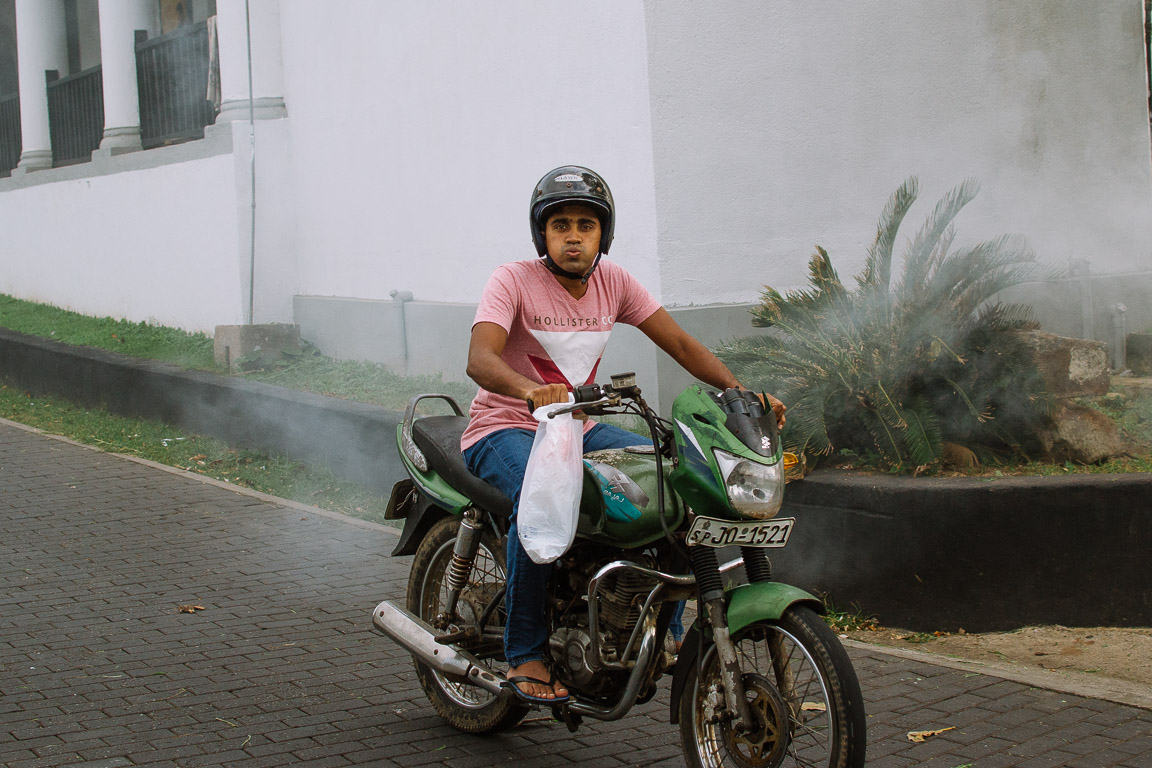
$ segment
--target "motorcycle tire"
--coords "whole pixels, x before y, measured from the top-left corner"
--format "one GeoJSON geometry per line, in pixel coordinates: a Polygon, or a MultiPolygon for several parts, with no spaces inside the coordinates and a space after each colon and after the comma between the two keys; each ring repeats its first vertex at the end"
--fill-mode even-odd
{"type": "Polygon", "coordinates": [[[781,766],[818,766],[830,768],[854,768],[864,765],[866,748],[866,718],[859,683],[847,653],[827,624],[810,608],[794,604],[778,621],[756,621],[733,635],[755,726],[749,733],[736,733],[722,713],[723,688],[715,646],[709,646],[697,668],[690,673],[680,703],[679,719],[683,749],[688,765],[697,768],[777,768],[781,766]]]}
{"type": "MultiPolygon", "coordinates": [[[[415,665],[419,682],[437,713],[449,724],[464,732],[478,734],[495,733],[516,725],[529,710],[513,700],[492,695],[485,690],[442,674],[417,661],[415,665]]],[[[421,542],[414,556],[407,591],[407,609],[430,624],[445,606],[446,583],[460,519],[450,515],[436,522],[421,542]]],[[[470,579],[464,591],[491,595],[505,582],[505,551],[491,531],[484,531],[470,579]]],[[[490,658],[489,670],[502,678],[507,671],[501,655],[490,658]]],[[[476,620],[468,600],[461,598],[456,615],[466,614],[463,621],[476,620]]],[[[453,625],[444,631],[460,630],[461,625],[453,625]]]]}

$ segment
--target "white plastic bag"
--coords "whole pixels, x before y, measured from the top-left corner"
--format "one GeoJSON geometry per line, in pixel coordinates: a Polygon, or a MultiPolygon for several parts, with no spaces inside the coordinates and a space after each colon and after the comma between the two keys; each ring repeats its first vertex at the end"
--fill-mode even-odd
{"type": "Polygon", "coordinates": [[[576,532],[582,483],[583,421],[575,420],[570,412],[549,419],[547,414],[554,409],[563,408],[565,403],[538,407],[533,414],[539,424],[533,443],[521,491],[516,520],[520,542],[531,559],[538,564],[549,563],[561,556],[573,542],[576,532]]]}

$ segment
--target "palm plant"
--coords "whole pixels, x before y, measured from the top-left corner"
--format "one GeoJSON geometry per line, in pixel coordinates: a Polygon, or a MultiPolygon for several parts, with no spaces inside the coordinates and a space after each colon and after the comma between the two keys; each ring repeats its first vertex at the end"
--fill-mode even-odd
{"type": "Polygon", "coordinates": [[[1034,327],[1026,307],[992,302],[999,290],[1040,276],[1033,254],[1021,237],[1007,236],[953,251],[954,218],[976,194],[978,184],[970,179],[945,194],[903,252],[902,273],[893,282],[892,261],[899,226],[919,193],[915,176],[899,187],[887,202],[854,290],[842,284],[825,249],[818,247],[809,264],[809,288],[781,293],[767,285],[754,315],[754,325],[775,327],[779,333],[729,342],[717,352],[743,382],[770,390],[789,404],[786,442],[814,457],[842,448],[878,453],[893,467],[918,467],[939,460],[946,441],[977,449],[1020,449],[1042,417],[1045,397],[1030,353],[1017,331],[1034,327]]]}

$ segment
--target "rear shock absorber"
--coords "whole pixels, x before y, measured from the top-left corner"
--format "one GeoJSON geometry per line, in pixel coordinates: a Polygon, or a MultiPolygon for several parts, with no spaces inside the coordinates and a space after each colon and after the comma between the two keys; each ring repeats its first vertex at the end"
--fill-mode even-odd
{"type": "Polygon", "coordinates": [[[443,629],[455,621],[456,608],[461,592],[469,580],[484,528],[483,517],[473,508],[469,508],[463,513],[453,548],[452,559],[446,573],[447,599],[444,611],[437,619],[443,629]]]}

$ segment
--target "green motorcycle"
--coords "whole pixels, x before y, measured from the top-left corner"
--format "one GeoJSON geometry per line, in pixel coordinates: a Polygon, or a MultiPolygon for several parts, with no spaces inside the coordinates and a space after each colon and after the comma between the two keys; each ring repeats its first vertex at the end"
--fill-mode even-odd
{"type": "MultiPolygon", "coordinates": [[[[660,679],[670,675],[670,721],[679,725],[685,758],[690,766],[863,766],[866,746],[865,712],[859,684],[847,653],[820,616],[824,606],[808,592],[773,580],[767,549],[785,546],[797,520],[779,517],[785,484],[783,455],[774,416],[749,392],[733,389],[718,393],[692,385],[675,400],[670,420],[661,419],[643,399],[633,374],[620,374],[608,384],[577,387],[574,404],[553,413],[580,410],[590,415],[633,414],[645,422],[652,439],[629,448],[586,454],[576,542],[553,564],[548,606],[550,665],[571,694],[564,703],[550,705],[554,716],[575,732],[584,717],[614,721],[656,694],[660,679]],[[697,615],[678,650],[668,630],[680,600],[696,600],[697,615]],[[721,565],[719,551],[738,547],[741,556],[721,565]]],[[[467,470],[458,443],[468,419],[450,397],[432,394],[413,398],[397,431],[399,452],[410,476],[395,486],[385,516],[406,521],[394,555],[414,555],[404,608],[385,600],[373,611],[373,625],[413,654],[420,683],[438,714],[455,728],[472,733],[491,733],[514,726],[531,708],[507,689],[503,652],[505,547],[511,501],[467,470]],[[416,417],[417,404],[430,399],[446,400],[455,415],[416,417]]]]}

